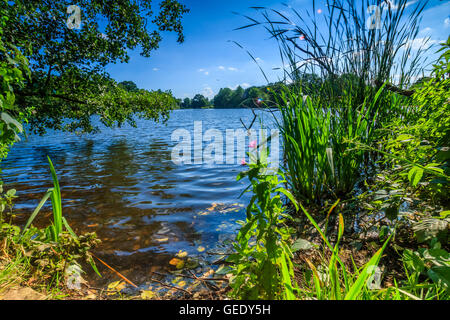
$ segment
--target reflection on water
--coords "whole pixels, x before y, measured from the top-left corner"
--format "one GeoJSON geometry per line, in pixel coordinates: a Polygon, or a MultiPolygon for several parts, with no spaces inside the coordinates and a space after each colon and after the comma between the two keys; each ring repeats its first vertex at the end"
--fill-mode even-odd
{"type": "MultiPolygon", "coordinates": [[[[2,164],[2,178],[7,188],[17,188],[19,198],[15,208],[22,224],[37,205],[46,190],[52,186],[46,156],[50,156],[55,166],[60,182],[63,201],[63,213],[76,233],[95,231],[103,243],[94,252],[136,283],[144,283],[151,270],[169,268],[168,261],[180,250],[187,251],[190,255],[214,259],[208,252],[235,234],[236,228],[234,221],[243,217],[243,209],[237,205],[246,203],[245,197],[238,199],[247,182],[236,182],[236,176],[242,169],[239,158],[234,165],[197,164],[185,165],[175,165],[171,160],[171,151],[176,142],[171,142],[171,132],[179,127],[193,132],[193,121],[203,120],[204,131],[210,128],[222,130],[242,128],[240,117],[247,125],[253,118],[251,111],[243,109],[227,109],[223,110],[175,110],[166,126],[149,121],[139,120],[137,129],[127,126],[113,129],[103,128],[99,134],[77,135],[59,132],[49,132],[44,136],[30,135],[28,139],[16,144],[8,157],[2,164]],[[207,249],[200,254],[197,249],[200,244],[207,249]],[[212,203],[219,204],[211,210],[212,203]]],[[[49,223],[51,204],[47,203],[37,224],[43,226],[49,223]]],[[[271,122],[271,115],[264,114],[265,124],[271,122]]],[[[108,281],[107,276],[100,281],[108,281]]]]}

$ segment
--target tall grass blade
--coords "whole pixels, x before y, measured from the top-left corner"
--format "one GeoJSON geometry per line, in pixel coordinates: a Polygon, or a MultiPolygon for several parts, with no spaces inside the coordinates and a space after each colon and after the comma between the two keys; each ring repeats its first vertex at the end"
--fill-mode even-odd
{"type": "Polygon", "coordinates": [[[365,266],[355,282],[350,288],[348,292],[345,297],[345,300],[355,300],[361,293],[365,285],[367,280],[371,275],[374,270],[374,267],[377,267],[380,260],[383,252],[391,238],[393,235],[392,233],[379,250],[378,250],[365,266]],[[371,271],[368,270],[371,269],[371,271]]]}

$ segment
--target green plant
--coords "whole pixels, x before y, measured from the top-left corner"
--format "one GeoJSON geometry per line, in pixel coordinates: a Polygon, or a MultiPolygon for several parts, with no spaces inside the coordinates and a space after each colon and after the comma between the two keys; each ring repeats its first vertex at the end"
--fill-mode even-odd
{"type": "MultiPolygon", "coordinates": [[[[23,129],[22,122],[27,120],[30,114],[31,108],[17,108],[15,91],[16,91],[24,86],[25,79],[30,76],[29,64],[27,59],[19,50],[16,46],[4,40],[4,29],[7,27],[8,19],[2,7],[0,9],[0,160],[6,157],[10,147],[16,142],[20,140],[19,134],[23,133],[23,129]]],[[[7,1],[2,0],[2,5],[7,1]]]]}
{"type": "Polygon", "coordinates": [[[75,234],[68,224],[66,219],[62,215],[62,211],[61,194],[59,184],[55,170],[52,162],[49,157],[47,157],[52,177],[54,187],[49,189],[48,190],[32,214],[27,221],[26,225],[23,229],[22,233],[25,233],[27,229],[31,224],[49,197],[51,198],[52,205],[53,211],[53,221],[51,225],[47,227],[46,232],[48,239],[52,241],[58,242],[59,236],[63,230],[63,225],[72,236],[76,238],[75,234]]]}
{"type": "Polygon", "coordinates": [[[448,289],[450,281],[450,269],[448,249],[450,220],[448,206],[448,199],[450,175],[448,144],[449,144],[449,119],[450,80],[449,76],[450,66],[450,36],[440,50],[442,54],[434,65],[433,73],[426,80],[414,86],[414,91],[409,107],[410,111],[404,117],[392,118],[376,131],[376,144],[371,146],[356,142],[358,148],[379,153],[382,157],[379,163],[381,168],[374,182],[367,185],[368,191],[360,196],[363,200],[369,198],[367,206],[373,214],[384,210],[384,221],[406,230],[407,239],[401,239],[409,248],[400,247],[404,270],[405,279],[395,284],[394,288],[383,289],[383,293],[393,299],[448,299],[448,289]],[[403,213],[399,210],[403,206],[403,213]]]}
{"type": "MultiPolygon", "coordinates": [[[[47,200],[51,197],[53,216],[53,222],[45,230],[45,239],[41,240],[47,243],[50,242],[61,243],[61,235],[65,235],[66,239],[68,233],[75,243],[80,243],[80,237],[77,236],[69,225],[62,213],[61,192],[55,169],[51,160],[49,157],[47,157],[53,182],[54,187],[47,190],[47,191],[29,218],[21,233],[20,239],[21,238],[28,234],[28,239],[34,232],[29,232],[29,228],[47,200]],[[63,225],[66,231],[63,230],[63,225]]],[[[94,261],[91,255],[85,252],[87,259],[96,273],[101,276],[97,269],[94,261]]],[[[81,237],[90,239],[90,234],[81,237]]],[[[95,234],[91,240],[95,242],[95,234]]]]}
{"type": "Polygon", "coordinates": [[[366,99],[358,108],[356,112],[353,108],[354,104],[350,91],[344,91],[340,101],[334,105],[326,105],[319,94],[304,96],[301,86],[281,86],[280,92],[273,95],[281,115],[280,120],[275,119],[283,137],[284,155],[286,162],[286,169],[289,173],[288,180],[296,199],[311,204],[322,204],[326,198],[347,196],[353,189],[360,175],[360,169],[364,162],[365,151],[353,147],[355,143],[349,142],[354,139],[368,143],[372,142],[374,125],[370,120],[370,114],[377,113],[378,98],[383,94],[384,86],[380,88],[372,100],[366,99]]]}
{"type": "Polygon", "coordinates": [[[312,14],[308,14],[309,20],[293,7],[289,15],[274,9],[255,7],[261,14],[262,19],[247,17],[252,23],[239,29],[262,25],[277,43],[284,72],[284,82],[289,84],[272,96],[282,115],[279,126],[283,134],[288,181],[297,200],[321,205],[327,197],[348,198],[361,176],[373,163],[373,155],[355,147],[351,140],[370,144],[373,140],[374,130],[390,119],[401,116],[405,113],[404,98],[389,91],[404,93],[412,78],[422,70],[424,47],[412,53],[409,43],[417,36],[419,20],[425,4],[417,4],[406,19],[406,0],[400,0],[395,9],[389,5],[380,5],[382,25],[373,29],[366,26],[366,9],[373,5],[379,5],[379,1],[366,0],[358,3],[351,0],[329,0],[323,16],[326,28],[321,27],[315,12],[315,0],[312,14]],[[308,74],[320,79],[304,85],[308,74]],[[395,79],[394,74],[401,74],[400,79],[395,79]],[[305,89],[308,97],[303,96],[305,89]]]}
{"type": "Polygon", "coordinates": [[[0,234],[2,253],[0,256],[0,263],[2,271],[0,273],[0,291],[8,287],[16,285],[23,285],[30,286],[47,292],[57,289],[63,288],[62,284],[68,284],[64,282],[67,268],[82,260],[88,263],[92,263],[92,257],[89,252],[99,241],[96,237],[95,233],[84,234],[75,238],[69,233],[64,231],[59,235],[58,242],[49,241],[45,229],[40,229],[30,226],[24,234],[19,227],[1,221],[0,226],[0,234]]]}
{"type": "Polygon", "coordinates": [[[292,260],[292,255],[289,244],[291,229],[286,226],[286,220],[290,219],[289,215],[285,213],[281,196],[284,195],[292,199],[290,192],[281,186],[285,181],[283,175],[280,171],[274,173],[269,171],[266,152],[262,150],[259,157],[249,164],[249,170],[239,174],[237,180],[247,177],[250,182],[249,186],[254,194],[251,199],[246,211],[247,217],[246,221],[239,221],[241,227],[234,244],[235,252],[228,257],[228,261],[233,263],[231,274],[233,275],[230,282],[231,294],[234,298],[249,299],[295,299],[295,286],[292,260]]]}
{"type": "MultiPolygon", "coordinates": [[[[61,193],[55,169],[49,157],[48,159],[54,187],[48,190],[30,217],[22,230],[18,227],[5,222],[4,219],[0,219],[0,237],[2,248],[2,254],[0,258],[0,264],[5,264],[4,268],[0,273],[0,290],[12,285],[24,283],[28,281],[35,282],[37,286],[46,286],[45,291],[55,291],[52,289],[58,289],[54,294],[58,295],[61,282],[65,277],[69,266],[77,265],[81,258],[91,265],[95,272],[99,274],[89,250],[100,242],[94,233],[89,233],[77,236],[70,227],[62,213],[61,193]],[[53,213],[53,222],[46,229],[39,229],[31,225],[46,202],[51,197],[53,213]]],[[[0,200],[2,212],[7,205],[12,211],[12,201],[15,196],[15,190],[9,190],[0,200]]]]}
{"type": "Polygon", "coordinates": [[[368,282],[374,274],[384,251],[388,243],[392,236],[392,233],[381,247],[362,268],[359,272],[355,266],[356,271],[355,275],[348,271],[345,265],[339,256],[339,244],[343,235],[344,229],[344,218],[339,214],[339,221],[338,236],[335,245],[332,246],[319,226],[309,213],[300,204],[300,208],[310,221],[321,236],[326,246],[331,250],[332,254],[327,266],[322,269],[324,274],[322,277],[319,273],[317,267],[312,264],[309,260],[306,260],[312,272],[313,287],[308,291],[304,291],[308,296],[312,296],[318,299],[346,300],[367,299],[371,299],[371,293],[367,286],[368,282]]]}
{"type": "Polygon", "coordinates": [[[13,213],[13,201],[16,197],[17,198],[15,189],[10,189],[5,192],[4,193],[3,186],[3,182],[0,181],[0,222],[4,221],[6,216],[8,216],[9,216],[11,220],[14,216],[13,213]],[[4,214],[5,210],[6,210],[8,209],[8,210],[5,217],[4,214]]]}
{"type": "MultiPolygon", "coordinates": [[[[16,92],[17,102],[20,111],[32,106],[36,109],[29,118],[31,131],[42,133],[48,128],[75,131],[91,132],[100,128],[92,120],[94,115],[98,115],[103,124],[107,126],[121,125],[127,122],[135,126],[136,116],[157,121],[161,118],[165,120],[175,105],[175,100],[170,91],[163,92],[159,90],[149,91],[142,89],[131,93],[119,86],[104,69],[110,63],[126,63],[130,60],[129,50],[139,50],[142,55],[147,57],[158,48],[162,38],[162,31],[175,34],[179,43],[184,41],[182,19],[189,10],[182,4],[175,0],[166,0],[159,2],[127,0],[106,4],[101,0],[82,0],[76,3],[80,12],[81,25],[79,29],[68,28],[68,2],[60,0],[55,1],[19,0],[14,2],[0,0],[0,11],[7,20],[3,27],[3,40],[9,44],[14,44],[28,60],[33,61],[31,65],[31,75],[16,92]],[[102,27],[98,22],[98,18],[103,20],[102,27]]],[[[71,18],[76,17],[76,9],[71,18]]]]}
{"type": "Polygon", "coordinates": [[[435,238],[430,241],[429,248],[420,248],[416,251],[410,250],[408,249],[403,252],[402,259],[404,266],[406,276],[405,287],[409,288],[410,293],[422,299],[432,296],[440,295],[440,299],[449,298],[450,288],[450,255],[446,250],[441,247],[441,243],[435,238]],[[431,286],[428,280],[422,281],[419,279],[424,275],[433,281],[431,286]]]}

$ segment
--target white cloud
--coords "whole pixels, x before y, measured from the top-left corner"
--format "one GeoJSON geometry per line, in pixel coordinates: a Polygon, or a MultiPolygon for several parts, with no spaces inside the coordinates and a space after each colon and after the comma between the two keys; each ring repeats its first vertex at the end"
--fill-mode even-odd
{"type": "Polygon", "coordinates": [[[158,69],[160,68],[154,68],[151,70],[156,71],[160,70],[158,69]]]}
{"type": "Polygon", "coordinates": [[[211,87],[207,86],[205,87],[204,87],[202,91],[202,95],[208,98],[213,98],[214,96],[214,92],[211,87]]]}
{"type": "Polygon", "coordinates": [[[219,66],[218,69],[221,70],[225,70],[225,67],[223,66],[219,66]]]}
{"type": "Polygon", "coordinates": [[[261,58],[257,57],[255,59],[257,62],[262,63],[263,61],[261,58]]]}
{"type": "Polygon", "coordinates": [[[425,33],[429,34],[433,29],[429,27],[428,27],[424,28],[424,29],[419,32],[421,33],[425,33]]]}
{"type": "Polygon", "coordinates": [[[240,86],[244,89],[251,87],[252,86],[248,83],[244,83],[240,84],[236,84],[235,86],[229,86],[227,87],[233,90],[235,90],[240,86]]]}
{"type": "Polygon", "coordinates": [[[228,70],[231,71],[236,71],[239,69],[232,67],[228,67],[228,70]]]}
{"type": "MultiPolygon", "coordinates": [[[[400,6],[394,3],[397,1],[393,0],[385,0],[385,2],[383,2],[387,4],[386,6],[385,4],[386,8],[389,6],[390,6],[392,10],[397,10],[399,7],[400,6]]],[[[408,1],[405,5],[405,9],[406,8],[416,3],[419,0],[410,0],[412,1],[408,1]]]]}
{"type": "Polygon", "coordinates": [[[447,17],[444,21],[444,23],[445,27],[449,27],[450,25],[450,17],[447,17]]]}
{"type": "Polygon", "coordinates": [[[209,75],[209,71],[205,70],[207,69],[201,68],[196,71],[198,72],[204,73],[204,75],[209,75]]]}
{"type": "Polygon", "coordinates": [[[412,50],[419,50],[420,48],[424,48],[424,49],[428,48],[434,44],[441,42],[438,40],[433,40],[428,37],[424,37],[422,38],[418,38],[411,40],[409,40],[406,44],[405,48],[407,49],[407,48],[411,47],[412,50]]]}

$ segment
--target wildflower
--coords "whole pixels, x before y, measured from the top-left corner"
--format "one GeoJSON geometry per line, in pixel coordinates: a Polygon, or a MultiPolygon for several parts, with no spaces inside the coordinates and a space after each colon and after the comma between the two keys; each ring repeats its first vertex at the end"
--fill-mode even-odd
{"type": "Polygon", "coordinates": [[[305,40],[305,36],[304,35],[300,35],[299,39],[301,40],[305,40]]]}
{"type": "Polygon", "coordinates": [[[248,147],[253,149],[257,147],[257,141],[255,140],[253,141],[251,141],[249,145],[250,146],[248,147]]]}
{"type": "Polygon", "coordinates": [[[241,161],[241,165],[246,165],[247,164],[245,159],[243,158],[241,161]]]}

